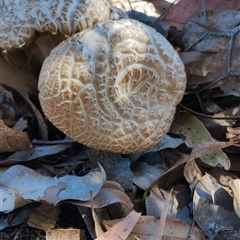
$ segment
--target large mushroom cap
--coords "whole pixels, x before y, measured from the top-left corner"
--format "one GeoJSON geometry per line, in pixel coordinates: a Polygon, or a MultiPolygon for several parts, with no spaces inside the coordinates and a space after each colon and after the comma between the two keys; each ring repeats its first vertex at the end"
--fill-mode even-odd
{"type": "Polygon", "coordinates": [[[0,21],[0,48],[4,51],[10,51],[16,49],[20,49],[26,45],[29,45],[37,36],[39,32],[40,34],[50,32],[54,34],[59,32],[66,36],[70,36],[87,28],[98,22],[111,18],[112,14],[112,9],[106,0],[46,0],[42,1],[36,0],[2,0],[0,3],[1,10],[0,21]]]}
{"type": "Polygon", "coordinates": [[[42,108],[49,120],[57,127],[70,137],[90,147],[97,149],[128,154],[145,150],[154,146],[163,138],[168,131],[174,116],[176,106],[181,100],[185,90],[186,78],[183,64],[177,53],[164,37],[151,28],[134,20],[123,19],[116,21],[104,21],[67,39],[54,49],[44,63],[39,77],[39,97],[42,108]]]}

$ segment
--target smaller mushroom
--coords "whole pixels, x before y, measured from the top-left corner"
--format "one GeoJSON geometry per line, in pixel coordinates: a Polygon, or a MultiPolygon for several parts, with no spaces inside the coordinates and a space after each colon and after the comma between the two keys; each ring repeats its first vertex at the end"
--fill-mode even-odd
{"type": "Polygon", "coordinates": [[[60,33],[68,37],[89,27],[101,21],[109,19],[118,19],[126,16],[122,11],[112,8],[106,0],[44,0],[46,1],[28,0],[23,1],[17,0],[1,0],[0,33],[0,48],[4,52],[12,51],[18,49],[26,48],[41,34],[46,34],[49,32],[53,34],[60,33]]]}
{"type": "Polygon", "coordinates": [[[123,19],[114,21],[110,20],[99,23],[67,39],[57,46],[45,60],[39,78],[39,98],[44,113],[51,122],[68,136],[83,144],[96,149],[127,154],[143,151],[152,147],[159,143],[169,130],[175,114],[176,106],[181,100],[184,94],[186,82],[184,66],[178,54],[164,37],[153,29],[135,20],[123,19]]]}

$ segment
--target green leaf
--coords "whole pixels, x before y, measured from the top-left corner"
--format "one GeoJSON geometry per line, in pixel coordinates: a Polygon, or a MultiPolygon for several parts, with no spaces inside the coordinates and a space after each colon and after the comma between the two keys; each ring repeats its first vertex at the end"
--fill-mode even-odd
{"type": "MultiPolygon", "coordinates": [[[[209,142],[209,143],[214,142],[215,142],[208,131],[204,126],[201,121],[200,121],[195,117],[188,113],[182,114],[181,115],[178,111],[175,115],[175,117],[171,127],[170,132],[180,135],[180,136],[184,141],[186,145],[190,148],[196,148],[198,145],[209,142]]],[[[200,157],[201,160],[210,165],[219,167],[220,166],[224,167],[227,171],[230,167],[230,161],[229,159],[224,152],[220,149],[218,149],[204,156],[200,157]]],[[[212,148],[211,144],[210,143],[209,146],[208,153],[212,148]]]]}

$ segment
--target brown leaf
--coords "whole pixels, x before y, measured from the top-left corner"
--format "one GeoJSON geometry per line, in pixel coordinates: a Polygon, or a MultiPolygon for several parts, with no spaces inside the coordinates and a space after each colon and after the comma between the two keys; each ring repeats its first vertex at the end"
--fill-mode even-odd
{"type": "MultiPolygon", "coordinates": [[[[163,234],[163,236],[162,240],[173,239],[187,239],[192,240],[194,239],[199,240],[203,240],[207,239],[201,230],[196,227],[195,226],[192,230],[191,236],[188,236],[189,232],[190,232],[191,226],[188,224],[184,222],[177,219],[170,218],[166,218],[166,222],[163,234]]],[[[160,220],[152,216],[141,216],[135,227],[133,229],[130,235],[127,239],[128,240],[133,240],[138,239],[145,240],[149,240],[149,237],[153,235],[155,231],[159,231],[159,222],[160,220]]],[[[108,230],[111,227],[119,221],[119,219],[115,219],[117,220],[103,221],[103,223],[108,230]]]]}
{"type": "Polygon", "coordinates": [[[240,127],[233,128],[231,127],[227,127],[228,134],[227,132],[226,134],[226,138],[230,140],[232,142],[236,142],[240,141],[240,127]]]}
{"type": "Polygon", "coordinates": [[[47,231],[51,231],[51,229],[53,229],[59,217],[61,211],[59,206],[57,207],[53,207],[50,205],[45,204],[47,205],[41,206],[30,214],[30,216],[27,222],[28,225],[39,229],[47,231]]]}
{"type": "Polygon", "coordinates": [[[220,149],[228,147],[233,145],[233,143],[229,142],[221,142],[215,141],[213,142],[209,142],[201,143],[195,146],[192,151],[190,155],[191,160],[192,159],[201,158],[220,149]]]}
{"type": "Polygon", "coordinates": [[[141,213],[138,213],[134,211],[131,211],[129,215],[119,221],[106,232],[95,240],[113,239],[120,239],[125,240],[131,232],[134,227],[138,221],[141,215],[141,213]],[[121,238],[119,237],[120,235],[121,237],[121,238]]]}
{"type": "Polygon", "coordinates": [[[22,69],[17,68],[12,66],[5,61],[1,55],[0,56],[0,70],[1,68],[0,81],[1,83],[6,85],[15,89],[19,92],[26,95],[27,94],[33,94],[37,92],[37,81],[35,78],[29,71],[22,69]]]}
{"type": "Polygon", "coordinates": [[[193,190],[198,182],[202,177],[203,176],[201,171],[196,162],[195,159],[190,161],[189,161],[185,164],[184,169],[184,176],[188,182],[190,187],[192,191],[193,190]]]}
{"type": "Polygon", "coordinates": [[[233,192],[233,203],[235,212],[240,218],[240,179],[236,179],[229,182],[231,188],[233,192]]]}
{"type": "MultiPolygon", "coordinates": [[[[133,207],[133,205],[130,199],[126,193],[124,191],[119,184],[113,181],[106,181],[103,185],[101,189],[98,194],[94,197],[93,202],[94,209],[95,208],[102,208],[115,203],[119,203],[123,204],[127,206],[127,211],[131,211],[133,207]]],[[[92,206],[90,201],[85,201],[77,204],[88,207],[92,206]]]]}
{"type": "Polygon", "coordinates": [[[25,132],[17,132],[8,127],[4,124],[2,120],[0,120],[0,134],[1,138],[0,145],[0,152],[12,152],[20,150],[22,150],[30,148],[31,142],[28,137],[28,134],[25,132]]]}
{"type": "Polygon", "coordinates": [[[80,239],[80,235],[82,230],[78,229],[75,229],[72,228],[68,229],[55,229],[46,232],[46,240],[66,240],[64,239],[78,240],[80,239]]]}
{"type": "MultiPolygon", "coordinates": [[[[173,5],[165,16],[164,19],[165,19],[172,22],[183,23],[187,22],[192,16],[203,11],[202,2],[203,1],[195,0],[190,1],[188,0],[182,0],[177,2],[177,4],[173,5]]],[[[216,10],[231,9],[240,10],[240,6],[237,1],[233,1],[217,0],[219,1],[211,0],[207,0],[209,1],[205,1],[206,5],[206,11],[216,10]]]]}

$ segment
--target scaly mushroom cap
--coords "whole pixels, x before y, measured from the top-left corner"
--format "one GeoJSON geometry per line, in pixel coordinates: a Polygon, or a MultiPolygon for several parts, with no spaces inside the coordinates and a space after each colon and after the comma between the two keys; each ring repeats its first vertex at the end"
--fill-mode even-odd
{"type": "Polygon", "coordinates": [[[116,17],[112,12],[113,10],[106,0],[46,0],[42,1],[36,0],[2,0],[0,6],[1,6],[0,27],[0,48],[4,51],[10,51],[14,49],[19,49],[29,44],[37,37],[38,33],[45,33],[50,32],[54,34],[59,32],[66,36],[70,36],[91,26],[98,22],[103,21],[107,19],[111,19],[111,16],[116,17]]]}
{"type": "Polygon", "coordinates": [[[50,121],[68,136],[92,148],[114,152],[129,154],[136,152],[143,151],[156,145],[167,133],[174,117],[176,105],[180,102],[184,94],[186,82],[184,67],[177,53],[164,37],[151,28],[134,20],[121,19],[116,21],[105,21],[70,37],[54,49],[44,63],[39,77],[39,98],[43,110],[50,121]]]}

